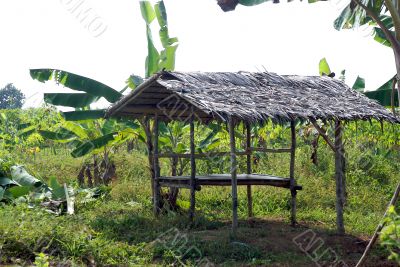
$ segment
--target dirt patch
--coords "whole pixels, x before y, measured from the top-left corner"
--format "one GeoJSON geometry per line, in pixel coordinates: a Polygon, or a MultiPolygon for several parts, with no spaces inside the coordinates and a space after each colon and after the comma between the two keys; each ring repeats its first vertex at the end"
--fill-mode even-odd
{"type": "MultiPolygon", "coordinates": [[[[233,265],[240,266],[329,266],[355,266],[362,254],[367,244],[368,240],[364,237],[359,237],[351,235],[338,235],[333,231],[325,228],[321,225],[302,223],[295,227],[291,227],[288,223],[282,220],[276,220],[251,219],[244,221],[240,221],[237,241],[259,250],[264,261],[261,260],[259,264],[255,261],[254,263],[237,262],[233,265]]],[[[224,226],[218,229],[194,232],[192,233],[205,243],[214,242],[228,242],[230,231],[230,224],[228,221],[224,226]]],[[[398,266],[394,263],[386,259],[387,254],[376,244],[375,248],[369,257],[365,266],[377,267],[398,266]]]]}

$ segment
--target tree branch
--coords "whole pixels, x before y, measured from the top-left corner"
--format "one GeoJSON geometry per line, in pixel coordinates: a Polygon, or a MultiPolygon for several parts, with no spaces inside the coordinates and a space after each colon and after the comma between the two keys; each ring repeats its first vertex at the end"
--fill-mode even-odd
{"type": "Polygon", "coordinates": [[[336,150],[334,145],[327,135],[326,134],[326,130],[322,129],[314,119],[310,119],[311,122],[315,128],[323,138],[325,141],[334,152],[336,150]]]}
{"type": "Polygon", "coordinates": [[[396,34],[396,39],[399,40],[400,40],[400,17],[398,12],[397,9],[392,1],[393,0],[384,0],[385,4],[388,9],[393,21],[396,34]]]}
{"type": "Polygon", "coordinates": [[[390,31],[384,24],[377,14],[376,14],[372,11],[366,6],[358,0],[351,0],[365,10],[368,16],[370,16],[378,25],[382,30],[386,37],[390,42],[392,46],[396,53],[400,55],[400,45],[396,38],[394,37],[390,31]]]}

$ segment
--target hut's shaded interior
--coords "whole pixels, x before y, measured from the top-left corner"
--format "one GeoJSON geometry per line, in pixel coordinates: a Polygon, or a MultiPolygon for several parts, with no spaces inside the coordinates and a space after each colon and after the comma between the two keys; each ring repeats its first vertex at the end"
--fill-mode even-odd
{"type": "Polygon", "coordinates": [[[287,188],[291,190],[291,221],[294,226],[296,220],[296,195],[301,186],[297,185],[294,171],[296,140],[296,131],[295,122],[300,121],[307,121],[313,124],[335,153],[336,179],[336,203],[338,232],[344,232],[343,214],[345,179],[344,149],[342,137],[343,121],[364,120],[374,119],[398,124],[399,120],[382,106],[350,88],[342,82],[328,77],[308,76],[282,76],[272,73],[251,73],[247,72],[231,73],[204,73],[196,72],[188,73],[163,71],[150,78],[108,109],[106,117],[154,118],[153,157],[154,176],[153,186],[154,210],[157,215],[160,208],[160,187],[165,186],[191,189],[190,219],[194,217],[195,203],[195,192],[208,185],[232,186],[233,233],[237,227],[237,185],[247,185],[247,191],[249,216],[252,216],[252,202],[251,185],[266,185],[287,188]],[[230,135],[230,152],[195,153],[194,126],[195,121],[203,123],[218,121],[227,124],[230,135]],[[185,154],[171,153],[160,153],[158,146],[158,126],[160,121],[183,121],[190,124],[190,153],[185,154]],[[251,125],[265,123],[270,120],[276,123],[290,123],[291,133],[291,144],[290,148],[272,149],[264,147],[251,147],[251,138],[250,129],[251,125]],[[280,177],[252,173],[251,156],[255,151],[269,153],[291,153],[289,177],[280,177]],[[191,158],[191,176],[168,176],[160,177],[159,157],[191,158]],[[196,175],[196,159],[203,158],[207,160],[226,156],[231,157],[231,174],[196,175]],[[246,126],[246,146],[242,152],[236,150],[234,129],[240,122],[246,126]],[[318,125],[318,121],[335,121],[335,140],[331,141],[323,128],[318,125]],[[246,174],[237,174],[237,156],[247,156],[246,174]]]}

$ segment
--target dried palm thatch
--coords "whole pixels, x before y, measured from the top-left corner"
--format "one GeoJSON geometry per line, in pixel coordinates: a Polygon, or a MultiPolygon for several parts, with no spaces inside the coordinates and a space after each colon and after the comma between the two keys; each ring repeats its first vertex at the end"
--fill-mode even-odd
{"type": "Polygon", "coordinates": [[[149,79],[130,94],[126,96],[109,108],[105,116],[126,116],[137,117],[156,114],[169,120],[180,119],[190,116],[194,112],[198,119],[226,121],[231,118],[252,123],[269,121],[280,122],[315,119],[328,120],[369,120],[373,119],[398,123],[398,119],[387,110],[376,102],[355,91],[342,82],[328,77],[310,76],[279,75],[267,72],[258,73],[242,72],[235,73],[227,72],[169,72],[163,71],[149,79]]]}

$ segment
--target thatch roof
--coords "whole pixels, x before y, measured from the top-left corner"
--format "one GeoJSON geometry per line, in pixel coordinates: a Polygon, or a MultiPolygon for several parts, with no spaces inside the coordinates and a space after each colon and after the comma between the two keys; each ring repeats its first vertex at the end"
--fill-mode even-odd
{"type": "Polygon", "coordinates": [[[146,115],[158,114],[160,118],[169,120],[186,119],[194,112],[197,119],[226,121],[230,118],[251,122],[264,122],[271,119],[276,122],[316,119],[329,120],[369,120],[373,119],[398,123],[398,119],[387,110],[376,102],[355,91],[342,82],[328,77],[310,76],[279,75],[267,72],[258,73],[242,72],[235,73],[227,72],[168,72],[164,71],[154,76],[109,108],[106,115],[108,117],[128,116],[137,118],[146,115]]]}

